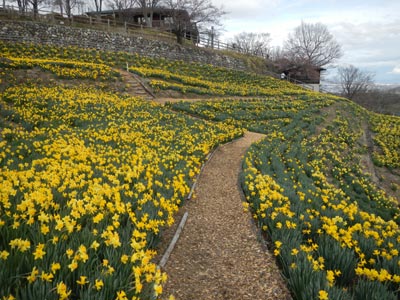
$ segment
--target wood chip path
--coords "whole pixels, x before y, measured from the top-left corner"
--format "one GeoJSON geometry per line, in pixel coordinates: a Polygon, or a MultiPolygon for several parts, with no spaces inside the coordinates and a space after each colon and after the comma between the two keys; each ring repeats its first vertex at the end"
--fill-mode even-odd
{"type": "Polygon", "coordinates": [[[243,156],[247,148],[254,142],[261,139],[263,135],[247,132],[243,138],[219,147],[204,168],[195,188],[195,196],[182,207],[181,212],[188,211],[188,219],[180,237],[164,269],[168,275],[168,281],[164,287],[165,300],[172,294],[177,300],[210,299],[250,300],[264,299],[291,299],[288,291],[273,257],[264,247],[256,227],[249,213],[244,212],[242,206],[243,197],[239,185],[239,176],[243,156]]]}

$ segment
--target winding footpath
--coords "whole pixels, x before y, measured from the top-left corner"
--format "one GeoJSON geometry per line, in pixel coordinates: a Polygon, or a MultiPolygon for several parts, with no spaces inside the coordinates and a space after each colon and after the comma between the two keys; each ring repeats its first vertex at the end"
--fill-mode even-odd
{"type": "Polygon", "coordinates": [[[172,294],[178,300],[195,300],[222,299],[239,300],[291,299],[288,291],[273,257],[262,244],[262,240],[249,212],[244,214],[242,205],[243,197],[239,184],[239,177],[243,156],[250,145],[265,136],[248,132],[244,137],[219,147],[204,168],[195,188],[195,196],[180,209],[188,212],[188,219],[180,237],[164,268],[168,275],[168,281],[164,287],[165,300],[172,294]]]}

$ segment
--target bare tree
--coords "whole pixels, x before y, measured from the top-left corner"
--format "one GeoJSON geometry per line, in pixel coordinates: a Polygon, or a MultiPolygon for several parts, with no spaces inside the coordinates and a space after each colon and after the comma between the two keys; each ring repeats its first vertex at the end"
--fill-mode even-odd
{"type": "Polygon", "coordinates": [[[114,10],[121,10],[128,9],[134,7],[135,3],[136,0],[110,0],[108,3],[109,7],[114,10]]]}
{"type": "Polygon", "coordinates": [[[62,15],[64,14],[64,10],[63,1],[61,0],[48,0],[47,3],[47,4],[53,8],[55,7],[59,9],[60,14],[62,15]]]}
{"type": "Polygon", "coordinates": [[[76,0],[61,0],[61,2],[64,8],[64,10],[69,20],[70,18],[71,20],[72,12],[72,11],[76,4],[76,0]]]}
{"type": "Polygon", "coordinates": [[[357,68],[352,65],[346,67],[342,67],[338,68],[338,73],[341,86],[342,95],[348,99],[352,99],[358,95],[364,93],[366,93],[373,83],[373,75],[369,73],[363,72],[357,68]]]}
{"type": "Polygon", "coordinates": [[[158,6],[161,1],[162,0],[135,0],[135,4],[140,8],[142,9],[142,12],[145,19],[146,26],[148,27],[152,27],[153,19],[153,13],[155,8],[158,7],[158,6]]]}
{"type": "MultiPolygon", "coordinates": [[[[17,3],[18,9],[21,12],[26,12],[31,9],[32,9],[33,15],[35,19],[37,17],[39,13],[39,9],[45,5],[52,5],[54,4],[53,1],[45,0],[16,0],[15,2],[17,3]]],[[[3,5],[5,8],[5,0],[3,1],[3,5]]],[[[15,1],[11,1],[9,2],[13,2],[15,1]]]]}
{"type": "Polygon", "coordinates": [[[269,33],[254,33],[243,32],[233,37],[233,42],[240,52],[248,54],[251,54],[265,57],[269,57],[271,53],[272,49],[270,45],[271,39],[269,33]]]}
{"type": "Polygon", "coordinates": [[[211,25],[220,26],[220,19],[226,12],[221,8],[215,6],[208,0],[163,0],[162,4],[171,10],[172,26],[172,32],[176,35],[178,43],[182,44],[185,33],[189,31],[194,32],[211,25]]]}
{"type": "Polygon", "coordinates": [[[18,6],[19,12],[25,12],[27,9],[28,5],[28,1],[26,0],[17,0],[17,4],[18,6]]]}
{"type": "Polygon", "coordinates": [[[45,3],[46,0],[27,0],[28,3],[32,5],[33,12],[34,16],[34,18],[36,18],[39,12],[39,6],[44,3],[45,3]]]}
{"type": "Polygon", "coordinates": [[[326,26],[320,23],[310,24],[302,22],[300,26],[296,27],[293,33],[289,34],[288,40],[286,41],[284,46],[287,54],[291,60],[312,65],[318,67],[326,66],[342,56],[341,48],[332,35],[328,30],[326,26]]]}
{"type": "Polygon", "coordinates": [[[93,1],[95,5],[96,12],[100,12],[102,11],[103,1],[104,0],[93,0],[93,1]]]}
{"type": "MultiPolygon", "coordinates": [[[[83,1],[79,0],[49,0],[47,4],[57,7],[58,7],[59,10],[61,15],[64,15],[64,13],[67,15],[68,19],[72,20],[71,19],[73,10],[80,5],[84,4],[83,3],[83,1]]],[[[31,1],[39,1],[37,0],[28,0],[31,1]]],[[[40,1],[42,0],[38,0],[40,1]]]]}
{"type": "Polygon", "coordinates": [[[283,50],[280,46],[272,46],[270,50],[270,59],[276,61],[274,60],[279,60],[285,58],[285,54],[283,50]]]}

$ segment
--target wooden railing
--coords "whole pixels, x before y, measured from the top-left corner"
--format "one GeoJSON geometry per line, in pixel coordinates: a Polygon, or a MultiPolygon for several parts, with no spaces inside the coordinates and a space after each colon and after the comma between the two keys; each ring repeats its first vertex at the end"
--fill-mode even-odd
{"type": "MultiPolygon", "coordinates": [[[[0,2],[0,18],[5,17],[9,19],[30,20],[34,20],[40,22],[77,27],[83,27],[121,33],[144,36],[150,38],[160,39],[165,41],[174,42],[176,41],[176,36],[171,33],[171,25],[162,21],[153,21],[153,27],[149,28],[137,23],[123,22],[113,18],[106,18],[94,17],[86,15],[71,15],[69,18],[67,15],[56,12],[41,9],[35,14],[31,8],[28,8],[24,11],[20,11],[18,7],[10,5],[5,6],[0,2]]],[[[210,48],[218,50],[227,50],[241,52],[239,48],[232,47],[232,44],[222,42],[222,41],[215,39],[211,36],[203,33],[196,41],[184,41],[196,46],[210,48]]]]}
{"type": "MultiPolygon", "coordinates": [[[[123,33],[129,35],[138,35],[153,39],[161,40],[169,42],[176,42],[176,36],[169,32],[168,24],[159,24],[164,26],[148,28],[136,23],[122,22],[112,18],[103,18],[93,17],[86,15],[72,15],[69,19],[67,15],[52,11],[40,10],[36,14],[30,9],[21,12],[16,6],[5,6],[0,2],[0,18],[5,17],[9,19],[28,20],[32,20],[54,24],[76,27],[82,27],[107,31],[123,33]]],[[[202,33],[203,38],[198,39],[194,44],[193,41],[186,41],[186,42],[199,47],[215,49],[216,50],[228,50],[243,53],[240,48],[236,47],[232,44],[226,43],[214,38],[212,34],[202,33]]],[[[313,90],[313,86],[291,78],[289,81],[301,86],[306,89],[313,90]]],[[[279,74],[268,71],[264,71],[270,76],[276,78],[280,78],[279,74]]],[[[12,40],[13,37],[2,36],[1,39],[6,40],[12,40]]],[[[90,45],[85,41],[85,45],[96,49],[97,45],[90,45]]]]}

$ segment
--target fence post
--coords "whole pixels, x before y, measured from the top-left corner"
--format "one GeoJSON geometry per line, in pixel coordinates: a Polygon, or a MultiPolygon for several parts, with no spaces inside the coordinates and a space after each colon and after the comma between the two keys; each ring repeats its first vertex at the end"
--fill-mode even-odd
{"type": "Polygon", "coordinates": [[[211,30],[211,48],[214,49],[214,28],[212,25],[211,30]]]}
{"type": "Polygon", "coordinates": [[[89,21],[90,27],[92,24],[92,18],[93,17],[89,16],[89,21]]]}
{"type": "Polygon", "coordinates": [[[125,20],[124,24],[124,28],[126,33],[128,32],[127,27],[127,23],[125,20]]]}
{"type": "Polygon", "coordinates": [[[110,29],[110,19],[107,19],[107,27],[109,31],[110,29]]]}

